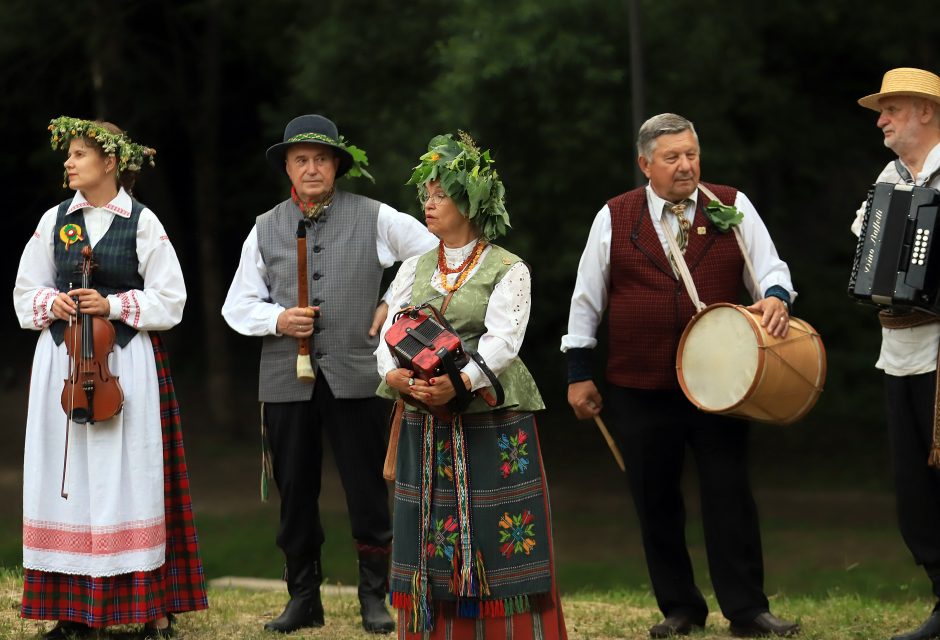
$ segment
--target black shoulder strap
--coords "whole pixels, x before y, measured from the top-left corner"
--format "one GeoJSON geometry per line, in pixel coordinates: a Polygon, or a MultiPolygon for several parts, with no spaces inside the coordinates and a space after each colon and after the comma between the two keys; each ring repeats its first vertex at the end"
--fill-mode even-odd
{"type": "MultiPolygon", "coordinates": [[[[894,162],[895,168],[901,178],[909,185],[916,185],[916,182],[909,170],[901,163],[900,159],[896,159],[894,162]]],[[[928,177],[924,183],[924,186],[929,186],[940,173],[940,168],[938,168],[928,177]]]]}
{"type": "MultiPolygon", "coordinates": [[[[475,395],[471,392],[467,391],[454,362],[452,354],[439,354],[439,355],[457,394],[455,400],[460,408],[459,412],[468,405],[475,395]]],[[[501,406],[505,398],[504,390],[498,378],[486,364],[483,358],[478,353],[467,348],[461,338],[461,346],[466,354],[475,361],[488,379],[496,394],[496,402],[493,406],[501,406]]],[[[437,322],[460,340],[459,335],[443,314],[432,305],[427,305],[437,322]]]]}
{"type": "Polygon", "coordinates": [[[909,170],[901,163],[900,159],[896,159],[894,162],[895,168],[900,177],[908,184],[914,184],[914,180],[909,170]]]}

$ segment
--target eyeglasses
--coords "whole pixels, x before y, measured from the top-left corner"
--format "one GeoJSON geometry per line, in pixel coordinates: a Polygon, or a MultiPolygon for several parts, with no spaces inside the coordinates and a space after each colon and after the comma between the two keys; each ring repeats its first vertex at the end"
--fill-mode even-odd
{"type": "Polygon", "coordinates": [[[442,191],[433,194],[429,194],[424,197],[423,202],[424,205],[430,204],[434,204],[436,206],[440,205],[447,198],[447,194],[442,191]]]}

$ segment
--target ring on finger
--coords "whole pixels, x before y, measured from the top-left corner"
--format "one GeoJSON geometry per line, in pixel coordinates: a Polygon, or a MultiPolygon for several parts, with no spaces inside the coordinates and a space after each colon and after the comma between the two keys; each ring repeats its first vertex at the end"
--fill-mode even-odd
{"type": "Polygon", "coordinates": [[[408,382],[408,386],[411,387],[415,385],[415,380],[413,377],[409,377],[408,382]]]}

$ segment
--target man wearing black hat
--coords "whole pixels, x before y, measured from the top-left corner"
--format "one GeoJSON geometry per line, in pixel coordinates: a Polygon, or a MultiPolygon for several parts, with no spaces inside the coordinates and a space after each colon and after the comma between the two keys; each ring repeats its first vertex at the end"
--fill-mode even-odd
{"type": "MultiPolygon", "coordinates": [[[[878,314],[882,327],[882,344],[876,367],[884,372],[888,429],[893,461],[898,521],[902,535],[916,562],[923,567],[931,583],[935,602],[932,612],[921,626],[909,632],[895,636],[892,640],[919,640],[940,639],[940,472],[926,464],[933,448],[937,448],[936,403],[938,399],[937,363],[940,346],[940,323],[936,316],[924,312],[894,309],[878,314]]],[[[884,145],[898,156],[888,163],[876,179],[877,183],[903,184],[940,189],[940,76],[928,71],[914,68],[896,68],[884,74],[880,92],[858,99],[860,106],[879,112],[876,124],[882,132],[884,145]]],[[[860,235],[867,206],[863,202],[851,227],[854,234],[860,235]]]]}
{"type": "Polygon", "coordinates": [[[266,446],[270,447],[273,475],[281,497],[281,513],[277,544],[286,553],[286,579],[291,597],[282,615],[264,625],[266,630],[284,632],[324,624],[319,588],[322,581],[320,550],[324,540],[318,509],[324,432],[330,440],[345,491],[352,530],[359,557],[359,594],[363,626],[369,632],[390,633],[395,626],[385,607],[391,529],[387,490],[382,474],[385,451],[384,429],[389,406],[374,394],[379,382],[373,353],[388,307],[378,299],[383,269],[409,257],[425,253],[437,245],[437,240],[417,219],[371,199],[335,189],[335,179],[344,175],[368,177],[365,153],[340,137],[334,123],[321,115],[303,115],[289,122],[282,142],[267,149],[267,158],[276,171],[286,171],[292,185],[291,197],[259,216],[243,246],[240,263],[221,312],[230,326],[241,334],[263,337],[259,386],[266,446]],[[298,223],[306,226],[306,262],[309,306],[298,307],[298,223]],[[308,338],[315,383],[297,379],[298,338],[308,338]]]}

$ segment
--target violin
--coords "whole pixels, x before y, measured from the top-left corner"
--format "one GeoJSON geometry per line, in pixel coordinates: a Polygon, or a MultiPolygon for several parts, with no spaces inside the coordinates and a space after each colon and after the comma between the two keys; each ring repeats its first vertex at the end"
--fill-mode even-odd
{"type": "MultiPolygon", "coordinates": [[[[74,323],[71,318],[64,339],[69,357],[69,377],[65,379],[61,399],[62,408],[71,421],[80,424],[92,424],[110,419],[123,409],[124,395],[117,376],[112,375],[108,366],[108,356],[113,350],[115,342],[115,328],[109,320],[100,316],[82,313],[79,307],[74,323]]],[[[93,268],[92,249],[87,245],[82,252],[83,258],[81,268],[82,288],[91,288],[91,272],[93,268]]]]}

